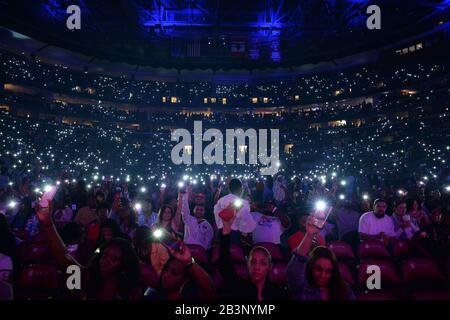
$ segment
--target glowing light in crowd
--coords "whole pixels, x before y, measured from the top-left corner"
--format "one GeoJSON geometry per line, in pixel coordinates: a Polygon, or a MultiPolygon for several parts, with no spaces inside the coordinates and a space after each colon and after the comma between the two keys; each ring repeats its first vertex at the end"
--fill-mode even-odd
{"type": "Polygon", "coordinates": [[[315,209],[319,211],[322,211],[326,209],[327,205],[325,201],[323,200],[318,200],[315,205],[315,209]]]}
{"type": "Polygon", "coordinates": [[[153,235],[154,237],[159,239],[160,238],[163,236],[163,231],[160,229],[156,229],[153,233],[153,235]]]}
{"type": "Polygon", "coordinates": [[[178,182],[178,187],[181,188],[185,187],[184,186],[184,183],[181,181],[178,182]]]}
{"type": "Polygon", "coordinates": [[[340,194],[339,197],[340,200],[344,200],[345,199],[345,195],[344,194],[340,194]]]}
{"type": "Polygon", "coordinates": [[[367,194],[363,194],[362,196],[363,200],[369,200],[369,195],[367,194]]]}
{"type": "Polygon", "coordinates": [[[17,202],[13,200],[9,202],[8,205],[9,208],[15,208],[17,204],[17,202]]]}
{"type": "Polygon", "coordinates": [[[144,193],[148,190],[144,187],[140,187],[142,188],[140,189],[141,193],[144,193]]]}
{"type": "Polygon", "coordinates": [[[137,210],[141,210],[142,206],[140,203],[136,203],[134,207],[136,211],[137,210]]]}

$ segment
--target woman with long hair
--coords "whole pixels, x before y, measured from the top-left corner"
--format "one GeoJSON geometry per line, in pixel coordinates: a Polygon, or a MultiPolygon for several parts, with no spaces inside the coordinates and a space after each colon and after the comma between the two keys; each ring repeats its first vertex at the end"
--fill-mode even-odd
{"type": "Polygon", "coordinates": [[[180,215],[181,213],[180,208],[180,204],[176,210],[171,206],[166,204],[160,208],[160,209],[158,213],[156,225],[159,227],[163,227],[164,228],[169,232],[173,232],[177,233],[180,225],[180,215]]]}
{"type": "Polygon", "coordinates": [[[140,275],[139,262],[136,254],[130,242],[124,239],[114,238],[104,243],[95,253],[93,258],[88,266],[80,265],[68,252],[66,247],[60,238],[52,219],[52,203],[50,203],[49,208],[37,208],[37,215],[41,223],[43,229],[47,236],[50,249],[54,256],[57,262],[62,268],[66,268],[70,265],[77,265],[84,269],[83,275],[82,296],[83,299],[105,300],[128,299],[138,299],[140,296],[140,289],[139,279],[140,275]]]}
{"type": "Polygon", "coordinates": [[[287,280],[288,286],[293,295],[294,299],[305,300],[354,300],[354,295],[350,287],[344,281],[341,276],[336,258],[333,252],[326,247],[321,246],[315,247],[311,252],[312,240],[320,231],[313,223],[310,216],[306,224],[306,234],[302,241],[295,251],[289,263],[287,271],[287,280]]]}

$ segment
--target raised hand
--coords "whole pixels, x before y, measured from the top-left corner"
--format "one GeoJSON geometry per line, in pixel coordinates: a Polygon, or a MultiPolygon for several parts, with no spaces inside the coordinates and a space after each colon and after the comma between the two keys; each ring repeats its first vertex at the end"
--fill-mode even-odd
{"type": "Polygon", "coordinates": [[[184,243],[185,242],[181,242],[180,247],[181,248],[177,251],[169,247],[168,249],[171,255],[176,259],[185,265],[187,265],[191,263],[192,261],[192,256],[189,249],[184,243]]]}

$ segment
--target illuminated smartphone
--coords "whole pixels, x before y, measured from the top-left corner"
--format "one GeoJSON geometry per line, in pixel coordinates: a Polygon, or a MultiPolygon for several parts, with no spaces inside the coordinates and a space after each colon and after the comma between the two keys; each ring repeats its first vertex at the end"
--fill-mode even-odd
{"type": "Polygon", "coordinates": [[[312,217],[312,222],[317,228],[322,229],[324,226],[333,208],[323,203],[318,203],[315,208],[311,215],[312,217]]]}
{"type": "Polygon", "coordinates": [[[57,188],[56,186],[51,186],[47,188],[43,195],[39,203],[40,207],[43,208],[48,208],[50,200],[51,202],[56,194],[57,188]]]}

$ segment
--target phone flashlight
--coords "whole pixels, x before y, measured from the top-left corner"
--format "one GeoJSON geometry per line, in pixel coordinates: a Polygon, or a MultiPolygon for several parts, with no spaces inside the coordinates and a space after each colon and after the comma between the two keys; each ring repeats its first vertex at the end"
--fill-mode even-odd
{"type": "Polygon", "coordinates": [[[155,231],[154,229],[153,235],[155,238],[160,239],[163,235],[163,231],[160,229],[156,229],[155,231]]]}
{"type": "Polygon", "coordinates": [[[178,186],[179,188],[183,188],[184,186],[184,184],[181,180],[179,183],[178,181],[178,186]]]}
{"type": "Polygon", "coordinates": [[[166,184],[164,183],[162,183],[161,186],[161,188],[164,188],[162,189],[166,188],[166,184]]]}
{"type": "Polygon", "coordinates": [[[369,198],[368,194],[363,194],[362,198],[364,199],[362,200],[368,200],[369,198]]]}
{"type": "Polygon", "coordinates": [[[140,203],[136,203],[134,207],[136,211],[137,210],[141,210],[142,206],[140,203]]]}
{"type": "Polygon", "coordinates": [[[240,199],[236,199],[234,202],[234,206],[238,208],[242,206],[243,204],[242,200],[240,199]]]}
{"type": "Polygon", "coordinates": [[[321,211],[325,210],[327,206],[326,202],[322,200],[318,200],[315,205],[315,209],[319,211],[321,211]]]}
{"type": "Polygon", "coordinates": [[[15,208],[17,204],[17,202],[13,200],[9,202],[8,207],[11,208],[15,208]]]}

